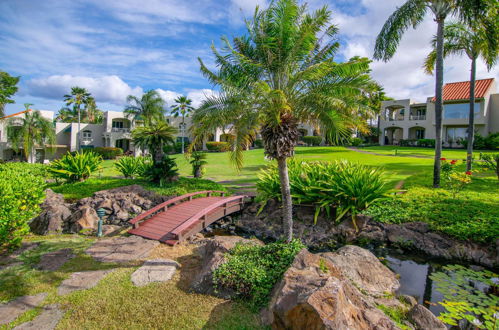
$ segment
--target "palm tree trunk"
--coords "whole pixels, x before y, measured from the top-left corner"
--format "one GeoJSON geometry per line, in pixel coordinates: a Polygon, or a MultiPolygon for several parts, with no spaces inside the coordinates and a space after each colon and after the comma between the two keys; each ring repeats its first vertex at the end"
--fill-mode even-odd
{"type": "Polygon", "coordinates": [[[182,127],[181,131],[182,137],[181,136],[182,140],[181,145],[182,150],[182,154],[184,154],[184,138],[185,122],[185,116],[183,113],[182,118],[182,127]]]}
{"type": "Polygon", "coordinates": [[[289,242],[292,240],[293,232],[292,206],[292,201],[291,197],[289,177],[286,159],[287,158],[283,157],[277,159],[279,172],[280,183],[281,187],[282,202],[283,210],[282,208],[283,216],[283,222],[285,229],[285,233],[286,241],[289,242]]]}
{"type": "Polygon", "coordinates": [[[81,117],[80,108],[78,105],[78,124],[77,141],[78,145],[77,146],[77,150],[80,151],[81,147],[81,136],[80,127],[81,117]]]}
{"type": "Polygon", "coordinates": [[[437,38],[436,51],[437,55],[436,60],[436,78],[435,95],[436,99],[435,106],[435,130],[436,134],[435,139],[435,153],[434,164],[433,187],[437,189],[440,185],[441,167],[442,139],[442,123],[443,97],[442,93],[443,85],[443,32],[445,19],[436,17],[438,26],[437,31],[437,38]]]}
{"type": "Polygon", "coordinates": [[[476,57],[472,58],[471,66],[470,89],[470,107],[469,116],[468,133],[467,154],[466,167],[466,171],[471,171],[472,167],[473,150],[474,136],[474,116],[475,94],[476,67],[476,57]]]}

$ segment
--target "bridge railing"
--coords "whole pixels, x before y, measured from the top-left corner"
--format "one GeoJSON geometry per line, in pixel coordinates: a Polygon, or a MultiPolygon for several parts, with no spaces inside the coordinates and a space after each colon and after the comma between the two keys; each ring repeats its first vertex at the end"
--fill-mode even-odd
{"type": "Polygon", "coordinates": [[[159,212],[163,212],[167,210],[168,206],[187,200],[192,200],[194,196],[206,194],[207,196],[211,196],[213,194],[220,194],[221,196],[225,196],[226,192],[222,191],[211,190],[209,191],[201,191],[185,194],[168,200],[152,208],[147,211],[142,213],[136,217],[128,221],[136,228],[139,226],[140,222],[153,215],[159,212]]]}
{"type": "Polygon", "coordinates": [[[241,209],[244,203],[244,199],[248,196],[241,195],[235,196],[228,197],[216,202],[201,210],[186,221],[174,229],[171,233],[180,241],[189,229],[193,227],[198,223],[199,227],[201,227],[197,229],[204,229],[220,217],[209,219],[209,213],[213,211],[222,206],[223,208],[223,214],[220,216],[222,217],[241,209]],[[234,206],[238,206],[237,210],[234,210],[230,212],[226,211],[234,206]]]}

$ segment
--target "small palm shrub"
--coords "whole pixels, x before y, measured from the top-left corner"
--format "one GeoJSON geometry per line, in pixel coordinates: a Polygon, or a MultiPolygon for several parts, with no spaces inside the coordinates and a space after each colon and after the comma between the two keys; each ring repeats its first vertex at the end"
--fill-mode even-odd
{"type": "Polygon", "coordinates": [[[157,183],[161,186],[165,185],[166,183],[170,183],[178,180],[178,169],[175,160],[166,155],[165,155],[161,161],[155,164],[151,161],[152,162],[145,161],[142,167],[142,176],[147,179],[153,182],[157,183]]]}
{"type": "Polygon", "coordinates": [[[52,175],[57,178],[62,178],[69,182],[84,181],[90,177],[90,175],[99,169],[102,162],[102,157],[92,152],[81,152],[69,153],[69,152],[61,158],[52,162],[49,169],[52,175]]]}
{"type": "Polygon", "coordinates": [[[141,165],[141,161],[138,157],[129,156],[125,157],[122,157],[117,161],[113,164],[119,172],[126,178],[133,178],[139,174],[140,173],[141,165]]]}
{"type": "Polygon", "coordinates": [[[45,176],[39,174],[46,166],[42,165],[14,163],[8,163],[4,164],[0,164],[0,254],[6,251],[20,246],[23,236],[29,232],[29,228],[28,224],[29,220],[38,215],[40,210],[39,205],[43,202],[45,185],[45,176]]]}
{"type": "MultiPolygon", "coordinates": [[[[303,162],[291,160],[288,165],[291,193],[294,204],[315,205],[315,221],[321,210],[325,210],[329,216],[332,208],[337,212],[337,221],[347,214],[351,214],[355,226],[356,215],[367,208],[374,202],[384,196],[387,190],[383,173],[378,169],[345,161],[337,162],[303,162]]],[[[277,166],[272,164],[270,167],[260,172],[258,176],[259,180],[256,185],[258,193],[257,201],[262,203],[261,210],[270,199],[281,199],[280,184],[277,166]]]]}
{"type": "Polygon", "coordinates": [[[303,138],[302,136],[302,141],[308,145],[309,146],[318,146],[320,145],[322,141],[322,137],[320,136],[304,136],[303,138]]]}
{"type": "Polygon", "coordinates": [[[199,152],[194,152],[191,154],[191,158],[189,162],[192,166],[192,173],[195,178],[201,178],[203,174],[204,165],[208,164],[207,163],[206,159],[207,157],[205,153],[199,152]]]}
{"type": "Polygon", "coordinates": [[[213,281],[217,289],[225,288],[236,292],[238,297],[248,303],[254,310],[258,310],[267,305],[272,289],[292,263],[297,253],[305,247],[299,240],[294,240],[289,243],[277,242],[261,246],[248,244],[237,244],[226,256],[226,261],[217,268],[213,273],[213,281]]]}

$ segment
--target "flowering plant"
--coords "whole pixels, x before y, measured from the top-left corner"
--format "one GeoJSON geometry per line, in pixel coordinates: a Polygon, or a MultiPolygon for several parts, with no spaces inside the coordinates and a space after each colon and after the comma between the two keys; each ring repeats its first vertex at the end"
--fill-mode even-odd
{"type": "Polygon", "coordinates": [[[449,176],[448,186],[451,191],[454,199],[456,196],[464,187],[472,182],[472,171],[468,171],[464,173],[451,173],[449,176]]]}
{"type": "Polygon", "coordinates": [[[449,162],[448,163],[446,158],[441,158],[441,170],[442,174],[447,181],[449,181],[451,180],[450,175],[456,171],[457,160],[452,160],[449,162]]]}

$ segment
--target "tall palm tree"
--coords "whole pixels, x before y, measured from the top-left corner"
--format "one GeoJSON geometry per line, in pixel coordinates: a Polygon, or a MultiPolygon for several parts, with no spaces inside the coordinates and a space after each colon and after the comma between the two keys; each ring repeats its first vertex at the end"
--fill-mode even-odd
{"type": "Polygon", "coordinates": [[[16,151],[22,148],[26,159],[31,163],[35,163],[36,149],[37,146],[45,148],[47,144],[51,145],[55,144],[56,139],[54,126],[52,122],[41,115],[40,111],[33,111],[24,113],[24,117],[15,117],[10,119],[7,128],[8,140],[12,143],[12,147],[16,151]]]}
{"type": "Polygon", "coordinates": [[[94,97],[90,97],[86,105],[84,113],[86,122],[94,124],[101,124],[103,121],[103,112],[97,108],[97,106],[94,97]]]}
{"type": "Polygon", "coordinates": [[[163,121],[165,112],[165,102],[160,96],[158,92],[154,90],[150,90],[145,93],[139,98],[130,94],[127,98],[127,103],[129,103],[125,108],[124,113],[130,118],[134,121],[140,120],[144,122],[145,125],[150,125],[155,122],[163,121]]]}
{"type": "Polygon", "coordinates": [[[17,85],[21,77],[14,77],[3,71],[0,71],[0,118],[5,116],[4,108],[6,104],[16,103],[11,98],[18,90],[17,85]]]}
{"type": "Polygon", "coordinates": [[[442,100],[443,78],[443,34],[445,23],[445,19],[450,15],[457,17],[460,21],[467,22],[479,21],[481,16],[485,13],[489,5],[493,5],[494,1],[486,0],[406,0],[404,4],[395,11],[387,20],[377,38],[374,51],[374,59],[387,61],[393,57],[396,51],[404,32],[411,26],[415,28],[422,22],[428,11],[431,11],[437,24],[436,43],[436,66],[435,103],[435,124],[436,136],[434,165],[433,186],[440,187],[440,162],[442,146],[442,111],[443,107],[442,100]]]}
{"type": "Polygon", "coordinates": [[[67,106],[73,105],[73,112],[78,114],[78,150],[80,150],[81,142],[81,134],[80,130],[81,118],[81,113],[82,105],[85,107],[92,98],[90,93],[84,88],[78,87],[71,87],[71,94],[64,95],[64,100],[67,106]]]}
{"type": "Polygon", "coordinates": [[[172,106],[172,115],[173,113],[174,117],[178,117],[180,116],[182,117],[182,121],[181,125],[182,129],[181,131],[182,137],[182,155],[184,152],[184,146],[185,124],[185,118],[189,116],[190,112],[192,112],[194,109],[191,104],[192,102],[193,101],[185,96],[179,96],[174,100],[175,104],[175,105],[172,106]]]}
{"type": "Polygon", "coordinates": [[[151,153],[154,164],[158,164],[162,160],[164,155],[163,148],[166,144],[174,143],[174,136],[177,132],[177,130],[164,121],[159,121],[150,125],[136,127],[132,132],[132,137],[134,144],[143,150],[147,150],[151,153]]]}
{"type": "Polygon", "coordinates": [[[247,22],[247,34],[233,39],[232,43],[226,38],[221,38],[224,45],[221,52],[212,46],[218,69],[216,73],[208,69],[200,58],[201,71],[210,82],[220,87],[220,94],[208,97],[192,116],[195,138],[194,145],[218,128],[231,125],[235,137],[232,141],[231,159],[238,168],[242,167],[243,151],[259,131],[262,136],[266,157],[277,160],[279,171],[285,233],[287,241],[292,240],[292,204],[287,164],[287,158],[293,156],[295,145],[299,136],[298,122],[308,123],[319,129],[327,139],[334,140],[347,134],[352,120],[364,106],[359,100],[365,91],[373,86],[369,73],[369,60],[364,58],[341,63],[333,62],[340,43],[335,40],[338,28],[330,24],[331,12],[325,7],[308,14],[306,5],[299,6],[296,0],[279,0],[271,3],[267,10],[256,9],[252,21],[247,22]]]}
{"type": "MultiPolygon", "coordinates": [[[[474,129],[475,84],[476,78],[476,61],[480,56],[486,64],[489,70],[495,65],[498,58],[498,44],[497,39],[490,40],[487,36],[487,30],[495,29],[495,35],[499,35],[497,19],[492,19],[484,22],[487,24],[470,26],[466,24],[458,22],[452,23],[444,27],[444,35],[443,56],[446,57],[450,55],[461,55],[466,54],[471,61],[470,80],[470,104],[468,129],[466,170],[470,171],[472,168],[474,129]]],[[[436,57],[436,51],[434,50],[427,56],[424,67],[427,73],[432,74],[435,65],[436,57]]],[[[436,36],[432,41],[433,48],[436,46],[436,36]]]]}

